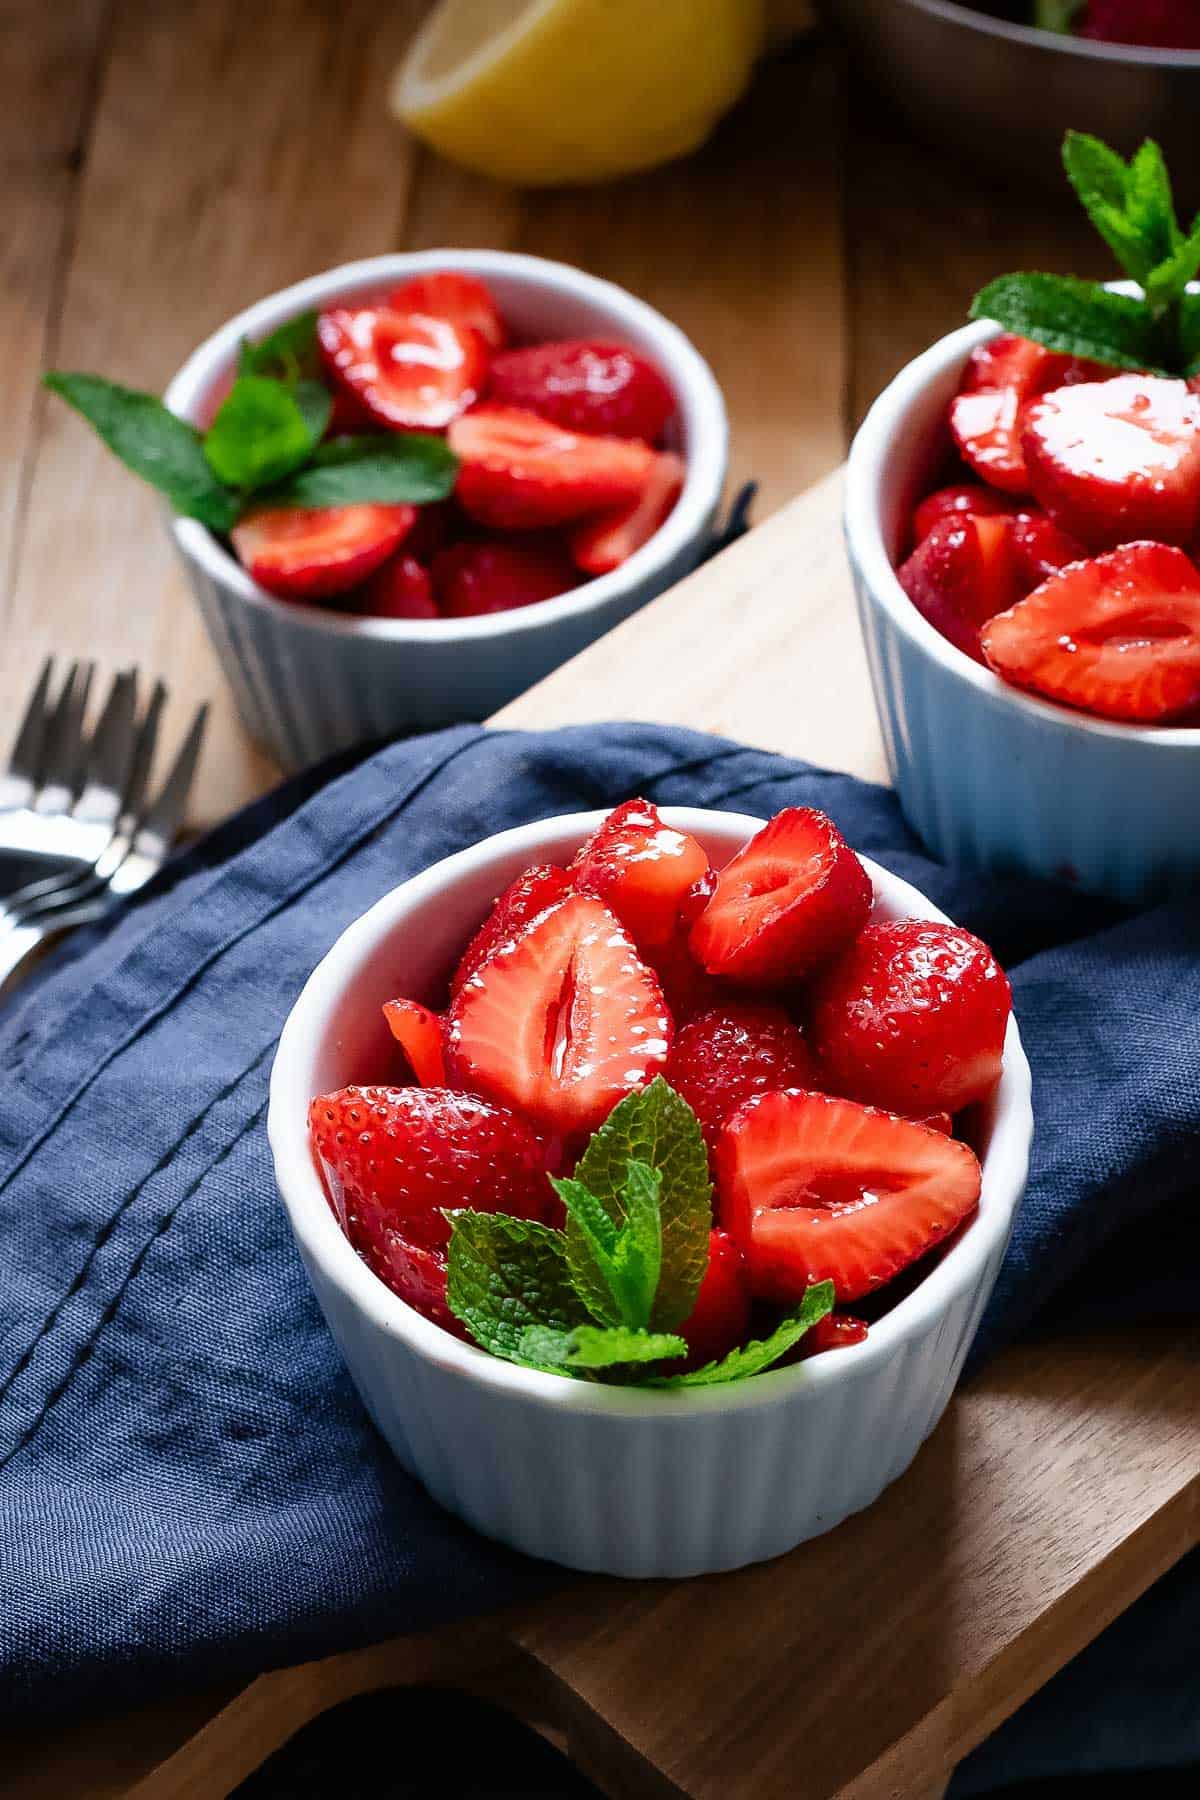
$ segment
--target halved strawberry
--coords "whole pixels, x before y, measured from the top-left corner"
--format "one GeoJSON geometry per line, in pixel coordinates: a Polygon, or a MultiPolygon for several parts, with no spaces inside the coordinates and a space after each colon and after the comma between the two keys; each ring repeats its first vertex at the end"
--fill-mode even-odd
{"type": "Polygon", "coordinates": [[[944,637],[973,659],[982,662],[978,636],[985,621],[1014,604],[1024,590],[1018,576],[1010,517],[958,514],[949,515],[936,524],[897,572],[897,578],[918,611],[944,637]]]}
{"type": "Polygon", "coordinates": [[[655,946],[646,957],[658,979],[669,1010],[676,1025],[701,1013],[723,1005],[728,999],[736,997],[736,989],[707,973],[696,960],[689,947],[687,929],[682,926],[665,943],[655,946]]]}
{"type": "Polygon", "coordinates": [[[912,541],[914,546],[920,544],[938,523],[949,517],[972,516],[994,516],[1012,512],[1017,503],[995,489],[977,483],[953,485],[936,490],[921,501],[914,511],[912,525],[912,541]]]}
{"type": "Polygon", "coordinates": [[[831,1279],[839,1304],[866,1295],[890,1280],[957,1228],[978,1203],[981,1181],[979,1162],[968,1146],[911,1121],[841,1098],[792,1090],[755,1096],[738,1109],[723,1129],[714,1155],[720,1219],[746,1256],[752,1289],[759,1298],[794,1305],[812,1283],[831,1279]]]}
{"type": "Polygon", "coordinates": [[[500,350],[507,340],[507,333],[497,305],[485,284],[476,277],[462,271],[442,271],[415,276],[400,284],[387,298],[386,306],[401,313],[415,313],[447,320],[457,327],[476,330],[491,350],[500,350]]]}
{"type": "Polygon", "coordinates": [[[577,566],[588,574],[597,575],[612,572],[651,539],[673,509],[682,490],[686,469],[682,459],[670,451],[657,455],[642,493],[638,498],[574,527],[569,536],[570,553],[577,566]]]}
{"type": "Polygon", "coordinates": [[[455,495],[465,511],[483,524],[500,529],[530,529],[561,524],[638,499],[650,476],[656,454],[648,445],[634,440],[578,434],[548,422],[529,410],[483,404],[452,423],[448,435],[449,446],[461,460],[455,495]]]}
{"type": "Polygon", "coordinates": [[[458,618],[485,615],[512,610],[555,597],[572,589],[578,582],[577,572],[560,544],[493,540],[456,543],[434,555],[432,579],[445,614],[458,618]]]}
{"type": "Polygon", "coordinates": [[[693,954],[708,972],[755,985],[794,981],[833,955],[859,931],[871,910],[873,893],[866,871],[829,818],[814,809],[789,807],[779,813],[720,871],[713,896],[692,928],[689,940],[693,954]]]}
{"type": "Polygon", "coordinates": [[[271,593],[289,599],[317,599],[344,593],[361,583],[394,553],[411,527],[416,511],[407,505],[354,504],[345,506],[308,509],[273,507],[252,508],[231,531],[231,538],[238,557],[254,581],[271,593]]]}
{"type": "Polygon", "coordinates": [[[752,1299],[747,1269],[741,1251],[727,1232],[715,1227],[710,1234],[708,1262],[691,1314],[673,1329],[688,1343],[688,1355],[682,1369],[697,1369],[719,1360],[743,1343],[749,1330],[752,1299]]]}
{"type": "Polygon", "coordinates": [[[386,307],[333,308],[318,316],[318,338],[326,365],[336,380],[358,398],[377,422],[395,429],[442,430],[480,396],[487,375],[488,355],[483,339],[472,328],[461,329],[445,319],[418,313],[401,313],[386,307]]]}
{"type": "Polygon", "coordinates": [[[983,651],[991,668],[1018,686],[1107,718],[1136,722],[1165,721],[1185,715],[1200,703],[1200,571],[1180,549],[1155,543],[1132,543],[1088,561],[1076,562],[1051,577],[1025,599],[990,622],[983,632],[983,651]]]}
{"type": "Polygon", "coordinates": [[[1003,333],[971,353],[960,392],[950,405],[950,428],[963,457],[987,482],[1008,492],[1020,494],[1029,492],[1029,481],[1022,449],[1021,428],[1027,402],[1052,388],[1101,380],[1110,372],[1101,365],[1057,353],[1027,339],[1003,333]]]}
{"type": "Polygon", "coordinates": [[[644,955],[668,941],[676,931],[681,900],[709,868],[708,857],[696,839],[665,824],[655,807],[643,799],[632,799],[614,809],[579,850],[568,868],[576,890],[599,898],[616,915],[644,955]]]}
{"type": "Polygon", "coordinates": [[[763,1002],[734,1001],[699,1015],[678,1026],[666,1070],[666,1078],[691,1107],[711,1148],[728,1117],[751,1095],[781,1088],[811,1088],[817,1085],[814,1064],[799,1027],[780,1006],[763,1002]]]}
{"type": "Polygon", "coordinates": [[[527,409],[571,431],[656,441],[675,410],[675,399],[665,379],[650,361],[627,345],[583,340],[550,341],[508,351],[494,358],[490,393],[497,404],[527,409]]]}
{"type": "Polygon", "coordinates": [[[468,1330],[450,1311],[446,1299],[448,1264],[445,1250],[410,1243],[400,1232],[387,1228],[374,1255],[365,1258],[374,1271],[401,1299],[432,1322],[467,1342],[473,1342],[468,1330]]]}
{"type": "Polygon", "coordinates": [[[1200,399],[1183,381],[1128,373],[1109,380],[1047,392],[1026,409],[1022,439],[1032,492],[1059,525],[1093,550],[1104,550],[1138,538],[1183,545],[1193,540],[1200,524],[1200,399]]]}
{"type": "Polygon", "coordinates": [[[533,866],[522,873],[496,900],[491,911],[468,944],[451,979],[450,991],[453,996],[490,958],[498,949],[516,940],[538,918],[572,891],[570,878],[562,868],[547,864],[533,866]]]}
{"type": "Polygon", "coordinates": [[[448,1014],[447,1063],[453,1080],[519,1110],[542,1128],[568,1138],[594,1130],[625,1094],[642,1086],[661,1070],[669,1054],[672,1026],[657,979],[640,959],[615,916],[595,899],[575,893],[550,910],[516,941],[496,951],[458,991],[448,1014]]]}
{"type": "Polygon", "coordinates": [[[990,1093],[1000,1075],[1004,1042],[1011,1001],[1009,982],[985,944],[962,928],[928,919],[872,922],[817,979],[810,1001],[807,1032],[826,1086],[833,1091],[913,1118],[940,1111],[952,1113],[990,1093]]]}
{"type": "Polygon", "coordinates": [[[1049,576],[1073,562],[1085,558],[1088,553],[1080,543],[1065,532],[1047,515],[1040,512],[1022,510],[1009,521],[1009,531],[1018,584],[1023,594],[1031,591],[1049,576]]]}
{"type": "Polygon", "coordinates": [[[430,573],[416,557],[403,553],[390,558],[354,593],[346,608],[366,616],[397,619],[433,619],[440,616],[430,573]]]}
{"type": "Polygon", "coordinates": [[[417,1082],[423,1086],[442,1087],[446,1085],[443,1046],[444,1021],[441,1016],[417,1002],[407,999],[397,999],[384,1004],[383,1011],[392,1034],[404,1051],[417,1082]]]}
{"type": "Polygon", "coordinates": [[[868,1336],[868,1327],[865,1321],[851,1314],[839,1312],[831,1312],[818,1321],[805,1335],[799,1346],[802,1358],[853,1345],[865,1341],[868,1336]]]}

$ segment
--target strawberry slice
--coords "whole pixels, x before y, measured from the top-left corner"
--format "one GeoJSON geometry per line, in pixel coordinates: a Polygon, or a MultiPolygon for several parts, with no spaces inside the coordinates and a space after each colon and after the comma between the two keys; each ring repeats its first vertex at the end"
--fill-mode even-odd
{"type": "Polygon", "coordinates": [[[491,393],[497,404],[529,410],[573,432],[592,433],[656,441],[676,409],[674,397],[665,379],[649,360],[626,345],[585,340],[568,340],[542,343],[505,352],[493,359],[491,393]]]}
{"type": "Polygon", "coordinates": [[[1200,704],[1200,571],[1180,549],[1154,543],[1132,543],[1089,561],[1076,562],[1051,577],[1025,599],[990,622],[983,632],[983,650],[990,667],[1011,682],[1047,697],[1110,719],[1148,723],[1179,718],[1200,704]]]}
{"type": "Polygon", "coordinates": [[[498,949],[515,941],[539,918],[572,891],[570,878],[564,870],[554,865],[535,865],[527,870],[503,892],[465,950],[451,980],[450,989],[452,997],[485,964],[498,949]]]}
{"type": "Polygon", "coordinates": [[[385,1228],[374,1258],[366,1258],[376,1274],[405,1302],[434,1323],[466,1342],[474,1342],[466,1327],[450,1312],[446,1297],[448,1272],[446,1251],[413,1244],[392,1228],[385,1228]]]}
{"type": "Polygon", "coordinates": [[[980,484],[959,484],[941,488],[928,495],[916,508],[913,515],[912,540],[914,546],[920,544],[938,523],[949,517],[974,516],[994,516],[1012,512],[1016,503],[996,490],[980,484]]]}
{"type": "Polygon", "coordinates": [[[385,306],[401,313],[414,313],[447,320],[458,328],[476,331],[492,351],[502,349],[507,339],[507,333],[497,305],[485,284],[475,276],[460,271],[442,271],[413,277],[399,285],[387,298],[385,306]]]}
{"type": "Polygon", "coordinates": [[[357,504],[313,509],[261,507],[248,511],[233,529],[230,536],[240,561],[258,585],[281,598],[307,600],[342,594],[361,583],[393,554],[413,524],[415,509],[405,505],[357,504]]]}
{"type": "Polygon", "coordinates": [[[1029,406],[1025,415],[1022,441],[1032,489],[1042,506],[1067,531],[1093,550],[1104,550],[1138,538],[1183,545],[1194,539],[1200,520],[1200,398],[1182,381],[1127,373],[1109,380],[1047,393],[1029,406]]]}
{"type": "Polygon", "coordinates": [[[415,557],[407,553],[392,557],[378,569],[354,595],[347,609],[368,616],[397,619],[432,619],[440,616],[430,572],[415,557]]]}
{"type": "Polygon", "coordinates": [[[1023,595],[1072,562],[1086,558],[1088,553],[1078,541],[1065,532],[1047,515],[1040,512],[1023,510],[1009,521],[1009,532],[1018,584],[1023,595]]]}
{"type": "Polygon", "coordinates": [[[482,616],[519,608],[561,595],[576,586],[579,578],[573,564],[560,545],[486,540],[455,544],[437,554],[433,562],[433,582],[445,613],[451,617],[482,616]]]}
{"type": "Polygon", "coordinates": [[[638,498],[573,527],[569,539],[570,553],[577,566],[588,574],[599,575],[613,571],[651,539],[672,511],[682,491],[686,470],[683,460],[672,452],[663,452],[657,456],[643,491],[638,498]]]}
{"type": "Polygon", "coordinates": [[[938,522],[897,572],[899,582],[918,611],[946,639],[976,661],[983,661],[979,641],[980,628],[995,614],[1014,604],[1025,590],[1020,580],[1009,517],[952,513],[938,522]]]}
{"type": "Polygon", "coordinates": [[[816,1086],[815,1066],[800,1029],[780,1005],[734,1001],[699,1015],[678,1026],[665,1073],[668,1081],[693,1109],[711,1149],[728,1117],[751,1095],[781,1088],[811,1088],[816,1086]]]}
{"type": "Polygon", "coordinates": [[[963,457],[977,473],[994,486],[1019,495],[1029,492],[1029,481],[1022,449],[1021,428],[1028,401],[1052,388],[1101,380],[1110,372],[1102,365],[1056,353],[1030,340],[1004,333],[971,352],[961,390],[950,406],[950,428],[963,457]]]}
{"type": "Polygon", "coordinates": [[[1076,28],[1079,35],[1108,43],[1177,50],[1200,50],[1200,13],[1195,0],[1087,0],[1084,16],[1076,28]]]}
{"type": "Polygon", "coordinates": [[[635,798],[615,808],[579,850],[568,868],[576,890],[599,898],[615,914],[644,955],[668,941],[676,931],[681,900],[709,868],[707,854],[692,836],[667,826],[652,803],[635,798]]]}
{"type": "Polygon", "coordinates": [[[985,944],[960,927],[935,921],[910,919],[872,923],[817,979],[808,1008],[809,1041],[816,1054],[825,1087],[863,1102],[915,1118],[941,1111],[952,1113],[990,1093],[999,1077],[1011,998],[1009,982],[985,944]]]}
{"type": "Polygon", "coordinates": [[[539,1126],[567,1138],[594,1130],[625,1094],[644,1085],[663,1068],[669,1052],[672,1027],[656,977],[640,960],[615,916],[592,897],[575,894],[556,905],[515,942],[498,949],[456,993],[448,1015],[447,1062],[453,1080],[521,1111],[539,1126]]]}
{"type": "Polygon", "coordinates": [[[792,1090],[756,1096],[739,1108],[723,1129],[714,1155],[720,1220],[744,1252],[755,1296],[784,1304],[798,1303],[809,1284],[830,1279],[840,1304],[880,1288],[956,1229],[978,1204],[981,1184],[980,1164],[968,1146],[911,1121],[841,1098],[792,1090]]]}
{"type": "Polygon", "coordinates": [[[648,445],[631,440],[574,433],[521,409],[485,405],[454,421],[447,436],[451,448],[461,460],[455,495],[465,511],[483,524],[498,529],[530,529],[561,524],[634,501],[641,496],[654,465],[655,453],[648,445]]]}
{"type": "Polygon", "coordinates": [[[691,1314],[673,1328],[688,1344],[688,1355],[682,1369],[697,1369],[719,1360],[743,1343],[748,1333],[752,1300],[747,1270],[741,1251],[727,1232],[715,1227],[710,1234],[708,1262],[691,1314]]]}
{"type": "Polygon", "coordinates": [[[690,932],[690,948],[706,971],[755,985],[788,982],[808,973],[852,939],[865,922],[872,906],[872,887],[865,870],[829,818],[814,809],[793,807],[782,810],[720,871],[714,894],[690,932]]]}
{"type": "Polygon", "coordinates": [[[851,1314],[832,1312],[824,1316],[806,1333],[799,1346],[801,1359],[839,1348],[848,1347],[866,1340],[868,1336],[868,1327],[865,1321],[851,1314]]]}
{"type": "Polygon", "coordinates": [[[395,429],[442,430],[478,398],[487,376],[488,354],[483,339],[471,328],[461,329],[448,320],[420,313],[403,313],[385,307],[333,308],[319,315],[317,330],[322,355],[333,378],[359,400],[377,423],[395,429]]]}
{"type": "Polygon", "coordinates": [[[383,1011],[392,1034],[402,1047],[418,1084],[425,1086],[442,1087],[446,1086],[443,1047],[444,1021],[440,1016],[421,1004],[407,999],[397,999],[384,1004],[383,1011]]]}

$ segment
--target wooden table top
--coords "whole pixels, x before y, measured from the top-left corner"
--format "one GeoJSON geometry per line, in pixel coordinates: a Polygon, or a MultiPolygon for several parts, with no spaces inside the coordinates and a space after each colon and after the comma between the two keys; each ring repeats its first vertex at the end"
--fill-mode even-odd
{"type": "MultiPolygon", "coordinates": [[[[421,1],[279,0],[256,12],[252,37],[234,0],[32,0],[3,19],[5,59],[35,103],[0,115],[6,206],[0,309],[0,428],[9,451],[0,492],[0,575],[6,633],[0,699],[11,717],[46,650],[92,654],[108,669],[134,661],[171,683],[178,726],[202,694],[216,701],[195,822],[215,820],[268,784],[275,771],[238,731],[151,497],[35,386],[44,365],[92,368],[139,386],[160,387],[196,341],[249,300],[322,267],[383,250],[450,243],[508,245],[573,261],[630,286],[682,323],[714,366],[731,407],[734,479],[758,478],[762,525],[746,540],[505,710],[502,722],[533,727],[622,715],[688,723],[881,780],[883,765],[840,549],[835,468],[865,404],[907,358],[956,322],[984,277],[1018,265],[1095,272],[1098,258],[1069,210],[1052,220],[902,137],[819,38],[766,64],[750,99],[688,163],[602,189],[523,196],[451,170],[412,145],[385,115],[383,92],[421,1]]],[[[77,1729],[0,1743],[0,1799],[217,1800],[305,1719],[342,1696],[395,1680],[449,1676],[503,1697],[564,1735],[575,1757],[614,1795],[877,1797],[938,1792],[953,1764],[1200,1537],[1200,1455],[1194,1334],[1167,1331],[1011,1353],[960,1394],[912,1470],[868,1513],[768,1567],[682,1584],[574,1582],[552,1603],[432,1639],[402,1640],[77,1729]]]]}

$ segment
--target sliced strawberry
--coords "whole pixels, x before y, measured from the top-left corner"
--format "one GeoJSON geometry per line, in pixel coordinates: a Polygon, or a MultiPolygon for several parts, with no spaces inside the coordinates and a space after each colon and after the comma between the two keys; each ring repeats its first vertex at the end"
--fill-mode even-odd
{"type": "Polygon", "coordinates": [[[562,547],[551,542],[535,544],[495,540],[461,542],[438,552],[433,561],[433,582],[445,614],[458,618],[491,614],[527,606],[566,593],[578,583],[578,574],[562,547]]]}
{"type": "Polygon", "coordinates": [[[550,910],[517,940],[496,951],[456,993],[448,1015],[447,1062],[454,1081],[518,1109],[542,1127],[569,1139],[596,1128],[623,1095],[640,1087],[661,1071],[669,1053],[672,1027],[657,980],[640,958],[614,915],[592,897],[574,894],[550,910]]]}
{"type": "Polygon", "coordinates": [[[945,1111],[938,1111],[926,1115],[918,1121],[928,1128],[942,1133],[946,1135],[953,1135],[953,1119],[951,1114],[945,1111]]]}
{"type": "Polygon", "coordinates": [[[730,985],[708,974],[695,959],[689,947],[687,930],[681,927],[665,942],[646,954],[646,958],[657,976],[673,1020],[678,1024],[699,1014],[723,1005],[737,993],[730,985]]]}
{"type": "Polygon", "coordinates": [[[248,511],[230,534],[239,559],[254,581],[273,594],[290,599],[317,599],[345,593],[365,580],[393,554],[410,529],[416,513],[407,505],[358,504],[314,509],[261,507],[248,511]]]}
{"type": "Polygon", "coordinates": [[[1105,381],[1048,392],[1029,406],[1025,415],[1022,441],[1033,493],[1059,525],[1093,550],[1107,549],[1138,538],[1183,545],[1193,540],[1200,522],[1200,399],[1183,381],[1127,373],[1105,381]]]}
{"type": "Polygon", "coordinates": [[[1056,387],[1102,380],[1110,371],[1101,365],[1055,353],[1027,339],[1003,333],[971,353],[960,393],[950,405],[950,427],[963,458],[989,483],[1008,492],[1023,494],[1030,490],[1022,447],[1021,431],[1026,405],[1036,396],[1056,387]]]}
{"type": "Polygon", "coordinates": [[[485,284],[475,276],[459,271],[444,271],[410,278],[401,284],[389,295],[385,304],[391,309],[403,313],[415,313],[446,320],[461,329],[474,329],[492,351],[502,349],[507,339],[507,333],[497,305],[485,284]]]}
{"type": "Polygon", "coordinates": [[[710,1234],[709,1259],[692,1311],[686,1319],[673,1328],[688,1344],[688,1354],[684,1369],[696,1369],[721,1359],[744,1342],[749,1329],[752,1299],[746,1265],[741,1251],[727,1232],[715,1227],[710,1234]]]}
{"type": "Polygon", "coordinates": [[[680,905],[685,895],[709,868],[707,855],[696,839],[665,824],[655,807],[643,799],[631,799],[613,810],[578,851],[569,868],[576,890],[596,896],[616,915],[644,955],[668,941],[677,929],[680,905]]]}
{"type": "Polygon", "coordinates": [[[1014,604],[1023,591],[1019,578],[1009,517],[951,514],[936,525],[897,572],[897,578],[918,611],[940,634],[974,660],[983,661],[978,641],[981,627],[990,617],[1014,604]]]}
{"type": "Polygon", "coordinates": [[[641,497],[573,527],[569,539],[569,548],[575,564],[589,575],[600,575],[616,569],[653,537],[674,507],[682,490],[686,469],[681,457],[665,451],[657,456],[641,497]]]}
{"type": "Polygon", "coordinates": [[[444,1021],[441,1016],[417,1002],[405,998],[386,1002],[383,1008],[385,1018],[393,1035],[404,1051],[417,1082],[423,1086],[444,1087],[446,1083],[443,1044],[444,1021]]]}
{"type": "Polygon", "coordinates": [[[387,1232],[395,1232],[413,1245],[438,1248],[447,1242],[451,1231],[442,1209],[463,1208],[544,1220],[552,1192],[546,1179],[546,1149],[534,1131],[513,1114],[476,1097],[437,1087],[350,1087],[313,1099],[308,1110],[312,1144],[324,1169],[333,1208],[356,1249],[381,1277],[387,1264],[387,1232]]]}
{"type": "Polygon", "coordinates": [[[916,508],[913,515],[912,540],[914,546],[920,544],[937,524],[948,518],[966,516],[994,516],[1013,512],[1016,502],[995,489],[979,484],[960,484],[941,488],[928,495],[916,508]]]}
{"type": "Polygon", "coordinates": [[[448,1267],[445,1250],[413,1244],[392,1228],[385,1228],[374,1256],[365,1258],[378,1276],[405,1302],[434,1323],[467,1342],[473,1342],[465,1326],[450,1312],[446,1298],[448,1267]]]}
{"type": "Polygon", "coordinates": [[[397,619],[433,619],[440,616],[430,573],[416,557],[405,552],[389,558],[350,598],[346,609],[368,616],[397,619]]]}
{"type": "Polygon", "coordinates": [[[1156,543],[1132,543],[1089,561],[1073,563],[985,627],[982,646],[989,665],[1009,681],[1047,697],[1110,719],[1150,723],[1181,717],[1200,704],[1200,571],[1181,550],[1156,543]]]}
{"type": "Polygon", "coordinates": [[[483,966],[498,949],[513,942],[524,933],[533,922],[572,891],[570,878],[563,869],[549,864],[530,867],[500,895],[488,916],[470,941],[451,979],[450,990],[453,996],[483,966]]]}
{"type": "Polygon", "coordinates": [[[1108,43],[1178,50],[1200,50],[1200,11],[1195,0],[1087,0],[1084,16],[1076,28],[1080,35],[1108,43]]]}
{"type": "Polygon", "coordinates": [[[494,358],[490,393],[497,404],[527,409],[571,431],[656,441],[676,409],[674,396],[659,370],[646,358],[626,345],[569,339],[510,350],[494,358]]]}
{"type": "Polygon", "coordinates": [[[678,913],[678,923],[681,931],[688,932],[705,909],[716,889],[719,871],[709,866],[681,898],[678,913]]]}
{"type": "Polygon", "coordinates": [[[452,423],[448,436],[450,447],[461,460],[455,495],[465,512],[485,525],[501,529],[533,529],[561,524],[639,499],[650,477],[656,453],[646,444],[621,438],[582,435],[548,422],[532,412],[486,404],[452,423]]]}
{"type": "Polygon", "coordinates": [[[422,505],[416,509],[416,519],[405,545],[406,551],[428,566],[436,553],[463,534],[465,523],[451,499],[422,505]]]}
{"type": "Polygon", "coordinates": [[[689,943],[698,961],[708,972],[757,986],[792,981],[814,969],[850,941],[865,922],[872,904],[872,887],[866,872],[829,818],[814,809],[793,807],[782,810],[720,871],[714,895],[691,930],[689,943]]]}
{"type": "Polygon", "coordinates": [[[818,1321],[806,1334],[800,1345],[802,1358],[849,1346],[865,1341],[868,1336],[868,1327],[865,1321],[851,1314],[838,1312],[831,1312],[818,1321]]]}
{"type": "Polygon", "coordinates": [[[783,1009],[775,1004],[735,1001],[691,1019],[677,1028],[665,1077],[695,1112],[711,1149],[728,1117],[751,1095],[781,1088],[811,1088],[816,1086],[815,1066],[800,1029],[783,1009]]]}
{"type": "Polygon", "coordinates": [[[361,400],[339,381],[333,388],[331,397],[332,402],[329,422],[325,432],[326,437],[360,434],[379,430],[379,423],[361,400]]]}
{"type": "Polygon", "coordinates": [[[1046,514],[1034,511],[1021,511],[1010,520],[1009,530],[1018,583],[1023,594],[1031,591],[1049,576],[1073,562],[1085,558],[1088,553],[1081,544],[1065,532],[1046,514]]]}
{"type": "Polygon", "coordinates": [[[386,307],[333,308],[318,317],[318,338],[327,368],[363,405],[378,423],[396,429],[442,430],[479,397],[487,376],[488,352],[482,339],[473,329],[460,329],[445,319],[418,313],[401,313],[386,307]]]}
{"type": "Polygon", "coordinates": [[[953,1112],[989,1094],[999,1077],[1011,998],[1008,980],[984,943],[958,926],[925,919],[871,923],[817,980],[809,1009],[809,1037],[826,1085],[835,1092],[912,1117],[940,1111],[953,1112]]]}
{"type": "Polygon", "coordinates": [[[755,1296],[789,1305],[799,1301],[810,1284],[831,1279],[839,1304],[873,1292],[951,1233],[978,1204],[981,1181],[980,1165],[969,1147],[911,1121],[830,1095],[790,1091],[757,1095],[738,1109],[723,1129],[714,1154],[720,1218],[745,1255],[755,1296]]]}

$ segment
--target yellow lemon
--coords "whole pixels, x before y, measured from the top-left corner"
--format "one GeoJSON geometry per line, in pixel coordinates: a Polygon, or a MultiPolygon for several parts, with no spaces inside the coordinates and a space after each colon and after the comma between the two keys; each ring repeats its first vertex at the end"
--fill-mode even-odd
{"type": "Polygon", "coordinates": [[[764,37],[764,0],[441,0],[417,35],[394,81],[391,104],[411,129],[448,158],[497,179],[525,186],[594,181],[665,162],[696,147],[743,90],[764,37]]]}

